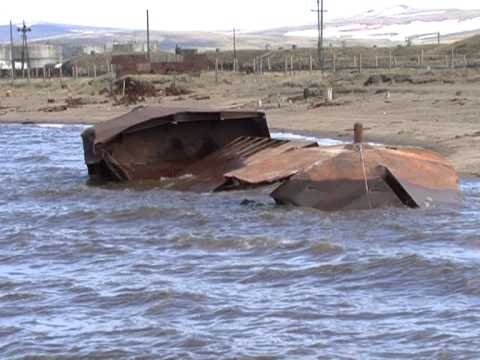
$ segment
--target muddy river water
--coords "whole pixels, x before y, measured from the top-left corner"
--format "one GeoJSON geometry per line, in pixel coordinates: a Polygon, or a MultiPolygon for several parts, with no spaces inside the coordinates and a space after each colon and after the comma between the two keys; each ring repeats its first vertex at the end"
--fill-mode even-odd
{"type": "Polygon", "coordinates": [[[461,185],[465,195],[464,204],[458,208],[390,209],[329,214],[314,210],[275,206],[266,191],[221,193],[213,195],[169,192],[152,187],[113,185],[92,186],[88,184],[80,135],[85,126],[0,125],[0,359],[11,359],[394,359],[480,359],[480,180],[464,178],[461,185]]]}

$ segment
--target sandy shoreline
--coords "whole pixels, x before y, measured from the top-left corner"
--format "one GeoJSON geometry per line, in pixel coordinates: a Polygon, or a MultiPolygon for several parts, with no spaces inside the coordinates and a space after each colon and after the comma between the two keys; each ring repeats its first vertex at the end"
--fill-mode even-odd
{"type": "Polygon", "coordinates": [[[366,87],[362,85],[368,75],[348,75],[349,80],[327,79],[319,75],[313,81],[311,76],[304,75],[293,78],[286,78],[277,74],[262,78],[254,76],[230,76],[226,74],[221,84],[214,84],[210,73],[200,78],[185,78],[181,85],[192,91],[192,95],[172,97],[160,96],[148,99],[145,103],[128,106],[123,105],[115,106],[112,99],[98,95],[90,88],[94,85],[77,84],[73,83],[65,86],[39,84],[12,87],[7,81],[3,83],[0,91],[0,123],[95,124],[121,115],[139,105],[160,105],[182,107],[249,108],[264,110],[271,128],[300,134],[350,141],[352,134],[351,128],[355,122],[362,122],[367,129],[365,138],[369,141],[397,145],[409,145],[426,147],[436,151],[447,157],[461,174],[480,176],[480,87],[476,80],[480,76],[470,72],[450,74],[455,80],[422,84],[382,84],[372,87],[366,87]],[[324,106],[321,95],[304,101],[302,97],[304,87],[318,86],[318,83],[331,83],[338,88],[334,106],[324,106]],[[51,108],[65,103],[67,97],[81,97],[87,104],[59,111],[49,112],[51,108]],[[55,102],[50,104],[47,100],[52,98],[55,102]]]}

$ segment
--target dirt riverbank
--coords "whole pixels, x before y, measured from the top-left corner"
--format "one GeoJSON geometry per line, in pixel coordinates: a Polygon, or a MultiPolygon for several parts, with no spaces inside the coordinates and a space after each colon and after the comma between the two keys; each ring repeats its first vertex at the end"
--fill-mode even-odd
{"type": "Polygon", "coordinates": [[[122,93],[111,94],[115,87],[109,78],[53,80],[49,81],[35,80],[30,83],[20,80],[13,84],[5,80],[0,81],[0,122],[97,123],[120,115],[139,105],[153,105],[203,107],[216,107],[238,109],[250,108],[265,110],[270,127],[300,133],[318,135],[350,140],[354,122],[362,122],[367,129],[366,136],[371,141],[402,145],[416,145],[431,148],[445,155],[462,174],[480,176],[480,72],[472,70],[430,72],[424,71],[390,74],[367,72],[361,74],[348,72],[325,76],[318,73],[299,73],[287,76],[283,74],[247,75],[222,73],[216,83],[214,74],[203,74],[197,77],[185,76],[143,76],[136,79],[151,83],[156,89],[156,96],[150,96],[137,102],[124,99],[122,93]],[[334,100],[330,103],[325,102],[325,89],[329,87],[333,88],[334,100]],[[167,88],[171,87],[174,80],[179,93],[171,94],[167,88]]]}

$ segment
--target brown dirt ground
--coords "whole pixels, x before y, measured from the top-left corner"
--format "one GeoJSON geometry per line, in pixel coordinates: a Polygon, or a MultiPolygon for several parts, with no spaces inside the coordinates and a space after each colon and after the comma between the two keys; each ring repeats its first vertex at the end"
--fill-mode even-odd
{"type": "MultiPolygon", "coordinates": [[[[286,76],[282,73],[268,74],[264,76],[222,73],[217,84],[213,73],[192,76],[180,75],[175,78],[177,86],[192,90],[192,94],[166,98],[162,94],[165,88],[172,84],[173,76],[141,76],[145,80],[152,81],[159,90],[159,95],[148,99],[144,104],[161,104],[172,106],[216,107],[237,109],[252,108],[264,110],[271,128],[345,139],[351,138],[353,123],[362,122],[368,129],[366,133],[367,140],[400,145],[413,145],[431,148],[446,156],[461,174],[480,176],[480,71],[467,70],[430,72],[425,71],[401,72],[425,84],[395,83],[385,83],[367,87],[362,85],[372,72],[358,73],[345,72],[332,75],[301,73],[286,76]],[[323,91],[328,86],[334,87],[334,106],[324,106],[323,91]],[[317,96],[303,100],[304,88],[310,88],[317,96]],[[385,96],[388,89],[390,97],[385,96]]],[[[47,81],[35,80],[29,84],[19,80],[13,85],[5,80],[0,81],[0,122],[97,123],[121,115],[135,106],[115,106],[113,100],[106,95],[99,95],[100,90],[109,87],[109,78],[92,79],[65,80],[62,87],[58,80],[47,81]],[[45,109],[65,104],[68,97],[81,98],[88,104],[58,112],[46,112],[45,109]],[[54,99],[55,103],[48,103],[47,99],[54,99]]]]}

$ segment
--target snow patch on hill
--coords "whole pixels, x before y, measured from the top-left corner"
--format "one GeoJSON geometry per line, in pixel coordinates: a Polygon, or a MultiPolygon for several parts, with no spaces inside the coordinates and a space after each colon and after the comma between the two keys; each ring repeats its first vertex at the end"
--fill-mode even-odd
{"type": "MultiPolygon", "coordinates": [[[[347,19],[334,21],[326,24],[324,35],[328,38],[340,40],[344,39],[365,40],[376,40],[387,39],[393,41],[402,42],[409,38],[418,37],[424,34],[435,33],[439,32],[444,35],[468,32],[480,30],[480,18],[477,11],[476,16],[470,16],[460,15],[447,10],[426,10],[416,9],[403,5],[399,5],[394,7],[376,11],[372,10],[354,17],[347,19]]],[[[286,32],[285,36],[290,37],[306,37],[314,38],[318,36],[316,27],[312,26],[310,29],[286,32]]]]}

